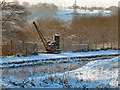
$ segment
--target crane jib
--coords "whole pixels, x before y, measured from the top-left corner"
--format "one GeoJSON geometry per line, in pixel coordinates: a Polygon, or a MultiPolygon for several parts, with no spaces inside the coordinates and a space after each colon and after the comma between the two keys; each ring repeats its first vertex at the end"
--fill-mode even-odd
{"type": "Polygon", "coordinates": [[[39,35],[39,36],[41,39],[43,43],[46,50],[47,50],[46,44],[47,46],[47,41],[42,34],[38,28],[35,22],[33,22],[34,25],[39,35]]]}
{"type": "Polygon", "coordinates": [[[45,48],[48,54],[49,53],[60,53],[61,51],[62,50],[58,48],[60,47],[59,44],[60,46],[59,41],[60,41],[59,38],[60,40],[60,35],[59,34],[55,34],[55,41],[49,42],[47,42],[46,38],[44,38],[43,34],[41,32],[38,28],[35,22],[33,22],[34,25],[39,35],[39,36],[41,39],[45,48]]]}

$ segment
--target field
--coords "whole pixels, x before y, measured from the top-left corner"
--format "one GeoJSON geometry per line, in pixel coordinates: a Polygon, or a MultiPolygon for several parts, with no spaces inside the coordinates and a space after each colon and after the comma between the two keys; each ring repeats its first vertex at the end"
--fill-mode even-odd
{"type": "Polygon", "coordinates": [[[89,88],[102,89],[100,88],[108,89],[112,88],[119,89],[120,84],[119,81],[119,68],[120,70],[119,64],[120,54],[118,25],[119,24],[118,19],[119,15],[117,13],[119,7],[113,6],[106,8],[106,10],[102,7],[90,7],[88,8],[84,7],[80,7],[78,12],[75,10],[76,6],[73,6],[74,10],[69,9],[63,10],[58,9],[59,7],[51,3],[43,3],[29,4],[28,2],[24,2],[21,4],[16,0],[12,0],[15,2],[8,2],[5,0],[3,0],[0,4],[2,10],[1,11],[2,17],[0,17],[2,31],[0,41],[0,51],[1,49],[0,58],[0,89],[13,88],[80,88],[84,89],[89,88]],[[102,11],[107,11],[110,13],[104,12],[102,11]]]}
{"type": "MultiPolygon", "coordinates": [[[[38,56],[22,57],[25,58],[20,60],[19,57],[17,60],[16,67],[8,68],[13,64],[10,64],[10,62],[14,62],[14,64],[16,59],[15,57],[3,58],[3,62],[0,63],[8,63],[8,66],[2,69],[1,67],[1,71],[2,73],[1,76],[1,87],[4,88],[118,88],[118,67],[119,69],[118,62],[119,56],[116,56],[116,54],[119,54],[119,51],[115,50],[109,50],[105,51],[99,51],[75,53],[63,53],[59,55],[49,55],[45,57],[42,57],[43,54],[41,54],[37,57],[38,56]],[[28,61],[34,60],[38,60],[42,62],[42,64],[39,64],[35,65],[35,61],[31,63],[27,62],[27,66],[22,67],[22,66],[17,67],[21,61],[21,60],[28,61]],[[80,56],[81,56],[83,57],[81,58],[68,58],[75,56],[75,55],[79,57],[80,56]],[[42,61],[39,59],[43,59],[47,61],[42,61]],[[84,56],[90,56],[85,58],[85,57],[82,56],[84,56]],[[102,57],[102,59],[100,55],[104,55],[102,57]],[[67,59],[61,59],[64,58],[67,57],[67,59]],[[112,54],[112,56],[110,56],[108,55],[112,54]],[[52,56],[53,56],[53,58],[49,58],[52,56]],[[104,56],[107,54],[108,56],[104,56]],[[60,60],[57,58],[61,58],[60,60]],[[9,61],[4,61],[7,60],[9,61]]],[[[25,63],[26,62],[22,63],[25,64],[25,63]]]]}

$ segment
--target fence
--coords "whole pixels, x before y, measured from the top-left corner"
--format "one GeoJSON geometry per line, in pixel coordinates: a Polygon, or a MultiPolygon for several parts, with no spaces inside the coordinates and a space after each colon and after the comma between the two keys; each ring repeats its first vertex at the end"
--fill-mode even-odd
{"type": "Polygon", "coordinates": [[[75,52],[80,51],[85,51],[89,49],[89,44],[69,44],[61,47],[62,51],[71,51],[75,52]]]}
{"type": "Polygon", "coordinates": [[[12,41],[8,42],[2,45],[2,56],[7,56],[18,55],[22,54],[21,55],[27,56],[31,54],[37,54],[38,53],[38,49],[37,44],[36,42],[15,42],[12,41]]]}
{"type": "MultiPolygon", "coordinates": [[[[2,52],[2,56],[8,56],[17,55],[21,55],[19,54],[26,56],[31,55],[35,55],[39,52],[37,51],[45,51],[45,48],[41,42],[39,45],[35,42],[16,42],[11,40],[11,41],[8,42],[3,44],[3,45],[1,45],[0,47],[2,46],[2,52]]],[[[68,43],[64,44],[60,44],[60,49],[62,49],[62,51],[73,51],[71,52],[85,51],[92,50],[92,49],[96,50],[98,49],[95,45],[95,49],[94,46],[93,48],[91,44],[73,44],[68,43]]],[[[113,47],[112,45],[111,49],[118,49],[117,47],[113,47]]],[[[104,46],[103,50],[104,49],[108,48],[108,45],[106,45],[107,47],[104,46]]],[[[99,47],[98,44],[97,46],[99,47]]]]}

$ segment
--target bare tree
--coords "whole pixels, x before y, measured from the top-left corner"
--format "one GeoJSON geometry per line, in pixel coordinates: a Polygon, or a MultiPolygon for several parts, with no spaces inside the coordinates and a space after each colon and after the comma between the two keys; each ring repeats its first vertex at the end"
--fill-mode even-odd
{"type": "Polygon", "coordinates": [[[27,14],[27,12],[26,12],[24,7],[18,4],[20,3],[16,2],[18,3],[14,2],[5,2],[5,3],[2,8],[2,15],[3,19],[2,24],[3,28],[6,28],[6,25],[5,24],[10,21],[13,22],[19,22],[27,20],[25,18],[25,17],[27,14]]]}
{"type": "Polygon", "coordinates": [[[21,6],[18,1],[12,2],[8,2],[4,1],[2,4],[2,34],[3,44],[5,40],[5,42],[6,42],[12,39],[20,40],[21,34],[22,34],[21,30],[24,30],[26,26],[25,26],[27,23],[26,17],[28,14],[28,13],[25,9],[25,7],[21,6]]]}

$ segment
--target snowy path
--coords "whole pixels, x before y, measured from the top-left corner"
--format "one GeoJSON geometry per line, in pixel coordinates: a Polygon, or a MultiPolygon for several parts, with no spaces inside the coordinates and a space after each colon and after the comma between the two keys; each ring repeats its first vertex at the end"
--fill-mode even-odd
{"type": "Polygon", "coordinates": [[[40,53],[39,55],[26,57],[6,57],[1,59],[0,62],[1,63],[15,62],[28,61],[36,60],[49,59],[61,58],[72,57],[76,57],[89,56],[102,55],[117,54],[120,52],[117,50],[107,50],[105,51],[97,51],[83,52],[79,52],[75,53],[71,52],[65,53],[63,52],[59,54],[48,54],[40,53]]]}
{"type": "Polygon", "coordinates": [[[7,67],[12,68],[23,67],[27,66],[40,65],[45,64],[43,63],[49,64],[62,63],[67,62],[65,63],[72,62],[73,60],[78,62],[82,60],[82,61],[87,60],[93,61],[96,60],[105,59],[109,59],[119,55],[118,50],[108,50],[106,51],[96,51],[86,52],[82,52],[72,53],[74,52],[63,53],[63,52],[59,54],[49,54],[39,53],[39,55],[26,57],[7,57],[2,59],[0,63],[0,68],[5,68],[7,67]]]}

